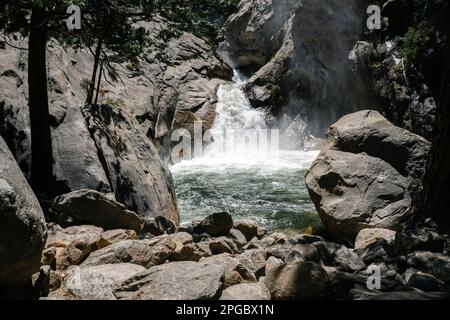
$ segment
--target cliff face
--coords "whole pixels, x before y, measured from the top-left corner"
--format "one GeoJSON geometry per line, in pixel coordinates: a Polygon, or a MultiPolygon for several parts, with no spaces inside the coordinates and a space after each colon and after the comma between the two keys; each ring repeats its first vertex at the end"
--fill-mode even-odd
{"type": "MultiPolygon", "coordinates": [[[[328,126],[344,114],[362,108],[362,89],[353,76],[348,61],[348,53],[362,32],[364,10],[359,1],[354,0],[340,1],[287,1],[265,0],[242,0],[239,6],[239,11],[230,17],[226,25],[228,29],[225,41],[220,48],[222,55],[236,67],[256,71],[245,88],[254,107],[270,108],[280,119],[283,114],[293,119],[300,114],[309,124],[309,130],[316,135],[322,135],[328,126]]],[[[280,123],[282,130],[284,124],[280,123]]]]}
{"type": "MultiPolygon", "coordinates": [[[[107,193],[112,192],[120,202],[144,216],[162,215],[178,222],[178,214],[171,175],[159,157],[167,155],[172,130],[180,126],[188,126],[193,120],[205,120],[205,130],[215,115],[216,87],[231,77],[231,69],[222,63],[204,40],[185,32],[167,39],[161,37],[167,27],[163,20],[156,20],[144,26],[151,32],[153,46],[135,61],[123,62],[113,54],[109,57],[119,77],[106,73],[107,81],[103,81],[99,100],[102,105],[96,109],[84,108],[87,84],[93,64],[93,58],[87,50],[76,51],[62,47],[55,41],[49,42],[47,58],[50,108],[53,142],[54,174],[57,187],[56,194],[82,189],[92,189],[107,193]]],[[[27,62],[27,52],[11,48],[2,42],[0,52],[0,134],[4,138],[25,174],[29,174],[30,162],[30,138],[28,108],[27,62]]],[[[26,46],[26,41],[16,44],[26,46]]]]}
{"type": "Polygon", "coordinates": [[[352,68],[360,81],[364,84],[368,96],[372,96],[376,104],[386,117],[396,125],[405,128],[430,140],[432,140],[436,114],[436,102],[440,92],[440,81],[442,74],[442,65],[445,60],[443,54],[447,33],[445,25],[448,2],[429,0],[404,1],[400,0],[391,0],[384,2],[382,9],[383,22],[382,30],[366,32],[362,35],[360,41],[356,43],[350,54],[352,68]]]}
{"type": "Polygon", "coordinates": [[[372,3],[363,0],[293,1],[261,0],[242,0],[238,11],[228,19],[226,37],[220,48],[222,54],[234,67],[242,69],[252,75],[246,89],[253,106],[268,108],[276,115],[281,129],[285,129],[285,124],[299,115],[308,123],[308,128],[314,135],[323,136],[327,127],[343,115],[362,109],[376,109],[395,125],[405,128],[426,138],[431,139],[435,116],[436,105],[435,100],[440,86],[435,80],[441,72],[438,65],[444,60],[439,52],[445,39],[445,15],[447,4],[441,1],[429,0],[406,1],[400,0],[379,1],[382,12],[382,29],[371,31],[366,28],[367,6],[372,3]]]}

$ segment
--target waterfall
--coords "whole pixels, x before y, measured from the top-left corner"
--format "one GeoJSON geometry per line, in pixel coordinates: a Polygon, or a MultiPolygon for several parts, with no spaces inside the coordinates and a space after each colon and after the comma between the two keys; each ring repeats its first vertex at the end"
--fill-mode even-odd
{"type": "MultiPolygon", "coordinates": [[[[215,120],[206,141],[212,141],[203,151],[203,156],[179,162],[171,167],[177,195],[177,199],[182,224],[188,225],[194,220],[216,212],[227,211],[235,218],[251,219],[271,230],[300,230],[316,223],[319,219],[310,200],[304,181],[305,171],[317,156],[319,151],[285,150],[277,152],[280,138],[277,130],[268,130],[264,111],[252,108],[248,99],[242,88],[246,81],[235,71],[233,83],[220,86],[217,93],[218,99],[215,120]]],[[[297,131],[303,131],[304,123],[298,119],[287,131],[294,141],[297,131]]]]}
{"type": "Polygon", "coordinates": [[[252,108],[250,103],[242,87],[246,82],[237,71],[234,71],[233,84],[220,85],[217,93],[218,99],[215,121],[210,131],[213,142],[205,150],[204,157],[227,157],[234,158],[265,157],[269,154],[271,136],[265,120],[265,112],[252,108]]]}

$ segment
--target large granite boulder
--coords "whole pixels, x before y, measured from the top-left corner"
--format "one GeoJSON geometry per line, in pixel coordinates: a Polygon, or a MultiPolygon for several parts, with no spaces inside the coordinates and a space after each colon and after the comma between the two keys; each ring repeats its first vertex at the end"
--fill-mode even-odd
{"type": "Polygon", "coordinates": [[[102,228],[88,225],[72,226],[64,229],[60,226],[54,223],[50,223],[47,225],[48,235],[46,244],[46,248],[54,247],[58,248],[58,247],[62,248],[67,246],[74,242],[84,242],[88,246],[94,247],[99,240],[101,235],[104,231],[102,228]]]}
{"type": "Polygon", "coordinates": [[[207,262],[195,262],[187,261],[185,262],[175,262],[153,267],[138,274],[120,285],[115,291],[116,297],[120,299],[133,300],[207,300],[219,298],[225,270],[224,265],[207,262]]]}
{"type": "Polygon", "coordinates": [[[59,196],[53,201],[53,211],[72,217],[80,221],[100,227],[107,230],[116,229],[130,229],[139,233],[142,229],[143,221],[137,214],[129,210],[123,205],[109,198],[104,194],[94,190],[89,190],[83,189],[59,196]]]}
{"type": "Polygon", "coordinates": [[[66,277],[65,286],[70,294],[74,296],[75,299],[88,300],[115,300],[116,298],[112,291],[123,282],[129,279],[137,274],[146,270],[145,268],[139,265],[128,263],[119,263],[117,264],[109,264],[87,267],[72,267],[68,272],[66,277]]]}
{"type": "Polygon", "coordinates": [[[164,238],[157,241],[150,242],[146,240],[126,240],[112,244],[104,248],[91,253],[87,259],[80,265],[84,267],[106,264],[129,263],[141,265],[147,268],[164,263],[170,256],[176,247],[176,243],[173,240],[164,238]]]}
{"type": "Polygon", "coordinates": [[[39,203],[16,162],[4,140],[0,136],[0,297],[2,294],[2,288],[11,287],[18,289],[26,283],[35,272],[39,271],[41,258],[47,235],[46,227],[44,217],[39,203]]]}
{"type": "Polygon", "coordinates": [[[323,149],[305,177],[310,196],[316,207],[323,223],[332,235],[354,239],[360,230],[367,228],[384,228],[396,231],[411,220],[412,214],[410,209],[413,198],[419,193],[430,146],[427,140],[404,129],[394,126],[376,111],[361,111],[343,117],[329,128],[323,149]]]}
{"type": "Polygon", "coordinates": [[[131,210],[135,211],[139,216],[149,218],[162,216],[177,224],[179,223],[179,215],[175,199],[175,193],[171,175],[166,165],[162,163],[157,151],[152,142],[140,128],[137,120],[128,114],[108,105],[101,105],[97,106],[86,106],[83,110],[88,126],[98,151],[102,158],[117,200],[131,210]]]}
{"type": "MultiPolygon", "coordinates": [[[[327,299],[328,293],[328,276],[325,270],[318,264],[311,262],[306,262],[302,259],[294,258],[284,263],[280,260],[276,263],[268,262],[266,269],[266,273],[265,284],[271,293],[272,299],[277,300],[327,299]]],[[[272,257],[269,259],[277,259],[272,257]]]]}

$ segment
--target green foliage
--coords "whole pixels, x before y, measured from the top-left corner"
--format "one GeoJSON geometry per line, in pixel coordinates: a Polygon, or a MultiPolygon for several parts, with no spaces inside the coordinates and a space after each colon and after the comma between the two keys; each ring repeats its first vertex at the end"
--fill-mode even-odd
{"type": "Polygon", "coordinates": [[[440,65],[443,61],[443,57],[442,53],[444,49],[445,40],[435,27],[426,21],[423,21],[415,27],[410,28],[404,37],[402,51],[406,68],[410,71],[409,75],[412,79],[413,83],[419,83],[424,81],[433,88],[439,85],[433,82],[437,79],[436,75],[440,73],[440,65]]]}
{"type": "Polygon", "coordinates": [[[409,29],[404,38],[404,44],[402,49],[406,64],[411,67],[412,66],[419,66],[425,61],[433,56],[434,52],[435,42],[436,42],[435,33],[434,27],[424,21],[420,23],[417,27],[413,27],[409,29]]]}
{"type": "Polygon", "coordinates": [[[89,91],[88,100],[92,99],[93,88],[97,83],[97,65],[107,69],[112,80],[116,79],[117,75],[106,52],[114,52],[121,62],[132,60],[144,51],[150,44],[150,38],[147,30],[137,22],[144,21],[150,21],[157,15],[167,19],[169,27],[162,36],[167,39],[177,35],[177,31],[190,31],[197,35],[217,42],[220,34],[219,30],[226,17],[234,11],[239,0],[8,0],[6,4],[0,8],[0,32],[7,34],[28,36],[30,29],[30,17],[34,7],[43,9],[47,38],[54,38],[61,44],[75,48],[89,48],[95,57],[95,62],[89,91]],[[69,16],[66,11],[69,5],[78,5],[82,13],[82,23],[81,30],[68,30],[66,26],[66,20],[69,16]]]}
{"type": "Polygon", "coordinates": [[[221,40],[221,28],[226,18],[235,11],[239,0],[7,0],[6,4],[0,7],[0,31],[9,34],[18,33],[25,37],[29,34],[29,18],[33,6],[40,6],[46,10],[48,29],[48,38],[54,37],[61,43],[76,48],[95,47],[99,39],[102,39],[103,47],[118,54],[123,60],[127,60],[140,54],[149,43],[147,31],[136,23],[137,21],[150,20],[156,15],[166,18],[170,23],[170,28],[161,35],[167,39],[177,35],[177,31],[188,31],[216,43],[221,40]],[[66,9],[71,4],[80,6],[83,17],[81,30],[67,30],[65,23],[67,16],[66,9]]]}
{"type": "Polygon", "coordinates": [[[103,48],[110,50],[118,54],[124,61],[141,53],[147,44],[147,31],[143,28],[135,24],[133,18],[143,15],[147,15],[151,16],[151,5],[159,1],[123,0],[71,0],[69,3],[79,5],[83,16],[81,30],[75,30],[68,32],[59,32],[54,35],[60,43],[77,48],[88,47],[95,47],[101,38],[103,48]]]}
{"type": "Polygon", "coordinates": [[[228,16],[235,12],[238,4],[240,0],[172,0],[172,6],[169,10],[165,10],[162,15],[172,22],[174,27],[179,30],[187,30],[202,38],[206,38],[208,40],[214,45],[223,40],[223,25],[228,16]]]}

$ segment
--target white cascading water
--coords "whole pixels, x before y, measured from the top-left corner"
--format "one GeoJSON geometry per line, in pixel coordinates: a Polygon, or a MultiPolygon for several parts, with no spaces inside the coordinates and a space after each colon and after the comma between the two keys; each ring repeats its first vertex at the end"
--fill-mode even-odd
{"type": "Polygon", "coordinates": [[[225,85],[220,86],[217,93],[218,98],[216,119],[210,132],[214,141],[206,149],[203,154],[203,159],[213,159],[221,161],[219,162],[230,161],[235,162],[239,160],[242,161],[268,156],[269,146],[268,138],[263,142],[258,139],[258,135],[267,137],[267,127],[264,112],[252,108],[242,88],[245,82],[236,70],[234,71],[233,84],[225,85]]]}
{"type": "Polygon", "coordinates": [[[318,222],[318,217],[310,200],[304,182],[304,174],[317,155],[317,151],[278,151],[278,136],[267,130],[264,111],[252,108],[242,88],[245,82],[235,71],[234,84],[222,85],[218,91],[217,116],[210,132],[214,141],[204,151],[202,157],[176,164],[171,169],[174,179],[182,223],[189,223],[194,219],[204,217],[215,212],[226,211],[230,213],[236,218],[248,218],[256,221],[270,230],[280,230],[293,229],[298,231],[318,222]],[[269,137],[267,142],[258,135],[269,137]],[[256,131],[258,138],[253,135],[256,131]]]}

